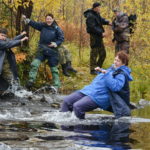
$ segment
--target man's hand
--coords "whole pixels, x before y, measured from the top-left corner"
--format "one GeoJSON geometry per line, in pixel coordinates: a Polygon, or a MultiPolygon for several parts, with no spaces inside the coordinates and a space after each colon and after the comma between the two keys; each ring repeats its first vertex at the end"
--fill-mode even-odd
{"type": "Polygon", "coordinates": [[[25,37],[21,39],[21,42],[28,40],[28,37],[25,37]]]}
{"type": "Polygon", "coordinates": [[[30,22],[30,19],[28,18],[24,15],[22,15],[22,19],[26,25],[30,22]]]}
{"type": "Polygon", "coordinates": [[[22,15],[22,20],[24,20],[28,18],[24,15],[22,15]]]}
{"type": "Polygon", "coordinates": [[[102,37],[106,37],[106,33],[104,33],[106,32],[102,33],[102,37]]]}
{"type": "Polygon", "coordinates": [[[22,36],[27,34],[26,30],[25,32],[24,30],[21,34],[22,36]]]}
{"type": "Polygon", "coordinates": [[[112,26],[112,23],[109,23],[110,26],[112,26]]]}
{"type": "Polygon", "coordinates": [[[52,43],[47,46],[52,47],[56,48],[57,46],[58,45],[54,42],[50,42],[52,43]]]}

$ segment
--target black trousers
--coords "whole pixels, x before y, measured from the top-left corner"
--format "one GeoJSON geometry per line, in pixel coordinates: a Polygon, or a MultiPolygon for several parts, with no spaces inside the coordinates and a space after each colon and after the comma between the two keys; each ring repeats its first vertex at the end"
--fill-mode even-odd
{"type": "Polygon", "coordinates": [[[90,70],[94,70],[95,66],[96,68],[97,66],[102,67],[104,61],[106,57],[106,52],[103,41],[103,38],[97,35],[90,34],[90,45],[91,49],[90,54],[90,70]]]}

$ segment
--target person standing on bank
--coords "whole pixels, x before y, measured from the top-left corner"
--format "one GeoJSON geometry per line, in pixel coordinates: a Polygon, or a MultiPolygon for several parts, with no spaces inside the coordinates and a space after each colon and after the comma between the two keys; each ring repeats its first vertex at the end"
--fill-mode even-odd
{"type": "Polygon", "coordinates": [[[60,83],[59,74],[57,66],[59,62],[59,55],[58,48],[64,40],[64,36],[63,32],[59,27],[55,21],[54,18],[53,14],[47,14],[45,18],[45,22],[36,22],[29,19],[24,16],[23,17],[24,20],[26,24],[30,25],[30,26],[39,31],[40,31],[40,39],[37,53],[35,58],[31,64],[31,68],[29,74],[29,80],[26,86],[29,90],[32,87],[34,82],[35,82],[39,66],[40,66],[41,62],[45,61],[47,58],[49,66],[51,70],[53,83],[53,85],[57,90],[60,86],[60,83]]]}
{"type": "Polygon", "coordinates": [[[93,6],[92,9],[89,9],[84,12],[84,16],[86,17],[86,25],[87,33],[91,34],[90,35],[90,45],[91,49],[90,56],[90,73],[92,74],[96,74],[94,68],[97,66],[102,67],[104,61],[106,57],[106,53],[103,41],[103,39],[106,35],[104,30],[103,25],[111,25],[111,23],[105,19],[100,16],[100,3],[96,2],[92,4],[94,5],[93,6]]]}
{"type": "Polygon", "coordinates": [[[117,42],[115,44],[115,53],[116,53],[122,50],[126,52],[127,53],[129,53],[129,42],[130,32],[129,23],[129,19],[127,14],[122,12],[118,9],[114,9],[113,11],[115,15],[115,17],[112,23],[112,29],[114,33],[114,37],[113,42],[117,42]]]}

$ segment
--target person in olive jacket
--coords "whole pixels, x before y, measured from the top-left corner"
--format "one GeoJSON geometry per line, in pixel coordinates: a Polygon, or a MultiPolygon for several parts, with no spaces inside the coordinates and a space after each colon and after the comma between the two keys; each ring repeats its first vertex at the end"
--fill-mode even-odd
{"type": "Polygon", "coordinates": [[[84,16],[86,17],[86,25],[87,33],[91,34],[90,35],[90,45],[91,49],[90,56],[90,73],[92,74],[96,74],[94,68],[97,66],[102,67],[104,61],[106,57],[106,53],[103,41],[103,37],[107,36],[106,35],[104,30],[103,25],[111,25],[111,23],[105,19],[100,16],[100,3],[96,2],[92,4],[94,5],[93,6],[92,9],[89,9],[84,12],[84,16]]]}
{"type": "Polygon", "coordinates": [[[45,61],[47,59],[51,70],[53,83],[53,86],[58,89],[60,87],[60,83],[59,74],[57,66],[59,62],[59,53],[57,48],[59,47],[64,40],[64,36],[63,32],[57,24],[54,19],[54,18],[53,14],[47,14],[45,18],[45,22],[36,22],[29,19],[24,16],[23,17],[24,20],[26,24],[30,25],[30,26],[39,31],[40,31],[40,37],[39,44],[35,59],[33,61],[31,64],[31,69],[29,73],[29,81],[26,86],[28,87],[26,88],[31,88],[36,79],[37,74],[39,66],[40,66],[41,62],[45,61]]]}

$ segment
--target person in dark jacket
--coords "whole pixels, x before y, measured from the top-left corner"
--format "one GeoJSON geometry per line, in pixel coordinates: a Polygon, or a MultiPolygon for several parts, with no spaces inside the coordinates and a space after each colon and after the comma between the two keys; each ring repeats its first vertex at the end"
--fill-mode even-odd
{"type": "Polygon", "coordinates": [[[106,53],[103,41],[103,37],[107,36],[106,35],[104,30],[103,25],[111,25],[111,23],[105,19],[100,16],[100,3],[96,2],[95,4],[94,2],[92,9],[89,9],[84,12],[84,16],[86,17],[86,25],[87,33],[91,34],[90,35],[90,45],[91,49],[90,56],[90,73],[92,74],[96,74],[94,68],[97,66],[102,67],[104,61],[106,57],[106,53]]]}
{"type": "Polygon", "coordinates": [[[21,44],[21,42],[26,41],[24,40],[28,40],[28,37],[24,36],[26,35],[26,33],[25,31],[21,33],[21,34],[17,36],[13,39],[12,40],[8,38],[7,37],[7,33],[8,33],[6,29],[2,28],[0,30],[0,78],[2,78],[8,82],[9,89],[11,88],[13,83],[17,83],[18,81],[18,74],[17,69],[15,56],[12,50],[10,49],[17,46],[21,44]]]}
{"type": "Polygon", "coordinates": [[[60,83],[59,74],[57,66],[59,61],[59,55],[57,47],[61,45],[61,44],[64,40],[64,35],[62,31],[57,24],[54,19],[54,18],[53,14],[47,14],[45,20],[45,22],[36,22],[29,19],[24,16],[23,17],[24,20],[26,24],[30,25],[30,26],[39,31],[40,31],[40,37],[38,49],[37,53],[35,58],[31,64],[31,69],[29,73],[29,81],[27,84],[27,88],[31,88],[32,87],[37,75],[38,69],[41,63],[47,59],[51,70],[52,75],[53,85],[55,88],[59,88],[60,87],[60,83]]]}
{"type": "Polygon", "coordinates": [[[84,87],[84,88],[73,93],[64,98],[63,105],[62,103],[61,110],[62,112],[73,111],[74,111],[75,115],[80,119],[84,119],[85,117],[85,112],[86,112],[90,111],[99,107],[100,108],[105,110],[109,110],[110,107],[114,107],[116,105],[111,105],[110,98],[111,100],[112,96],[111,93],[114,92],[118,94],[125,102],[127,104],[129,104],[129,88],[126,86],[129,81],[132,81],[132,76],[130,75],[131,71],[127,66],[128,64],[128,56],[125,52],[121,51],[122,52],[118,52],[114,60],[114,64],[109,68],[106,70],[102,69],[99,67],[95,68],[95,70],[100,72],[95,78],[92,82],[92,83],[84,87]]]}
{"type": "Polygon", "coordinates": [[[116,42],[115,47],[115,53],[117,53],[119,51],[123,50],[127,53],[129,53],[129,43],[130,45],[129,40],[130,34],[129,19],[127,14],[122,12],[118,9],[114,9],[113,11],[115,15],[115,17],[112,23],[112,29],[114,33],[114,37],[113,41],[116,42]]]}

